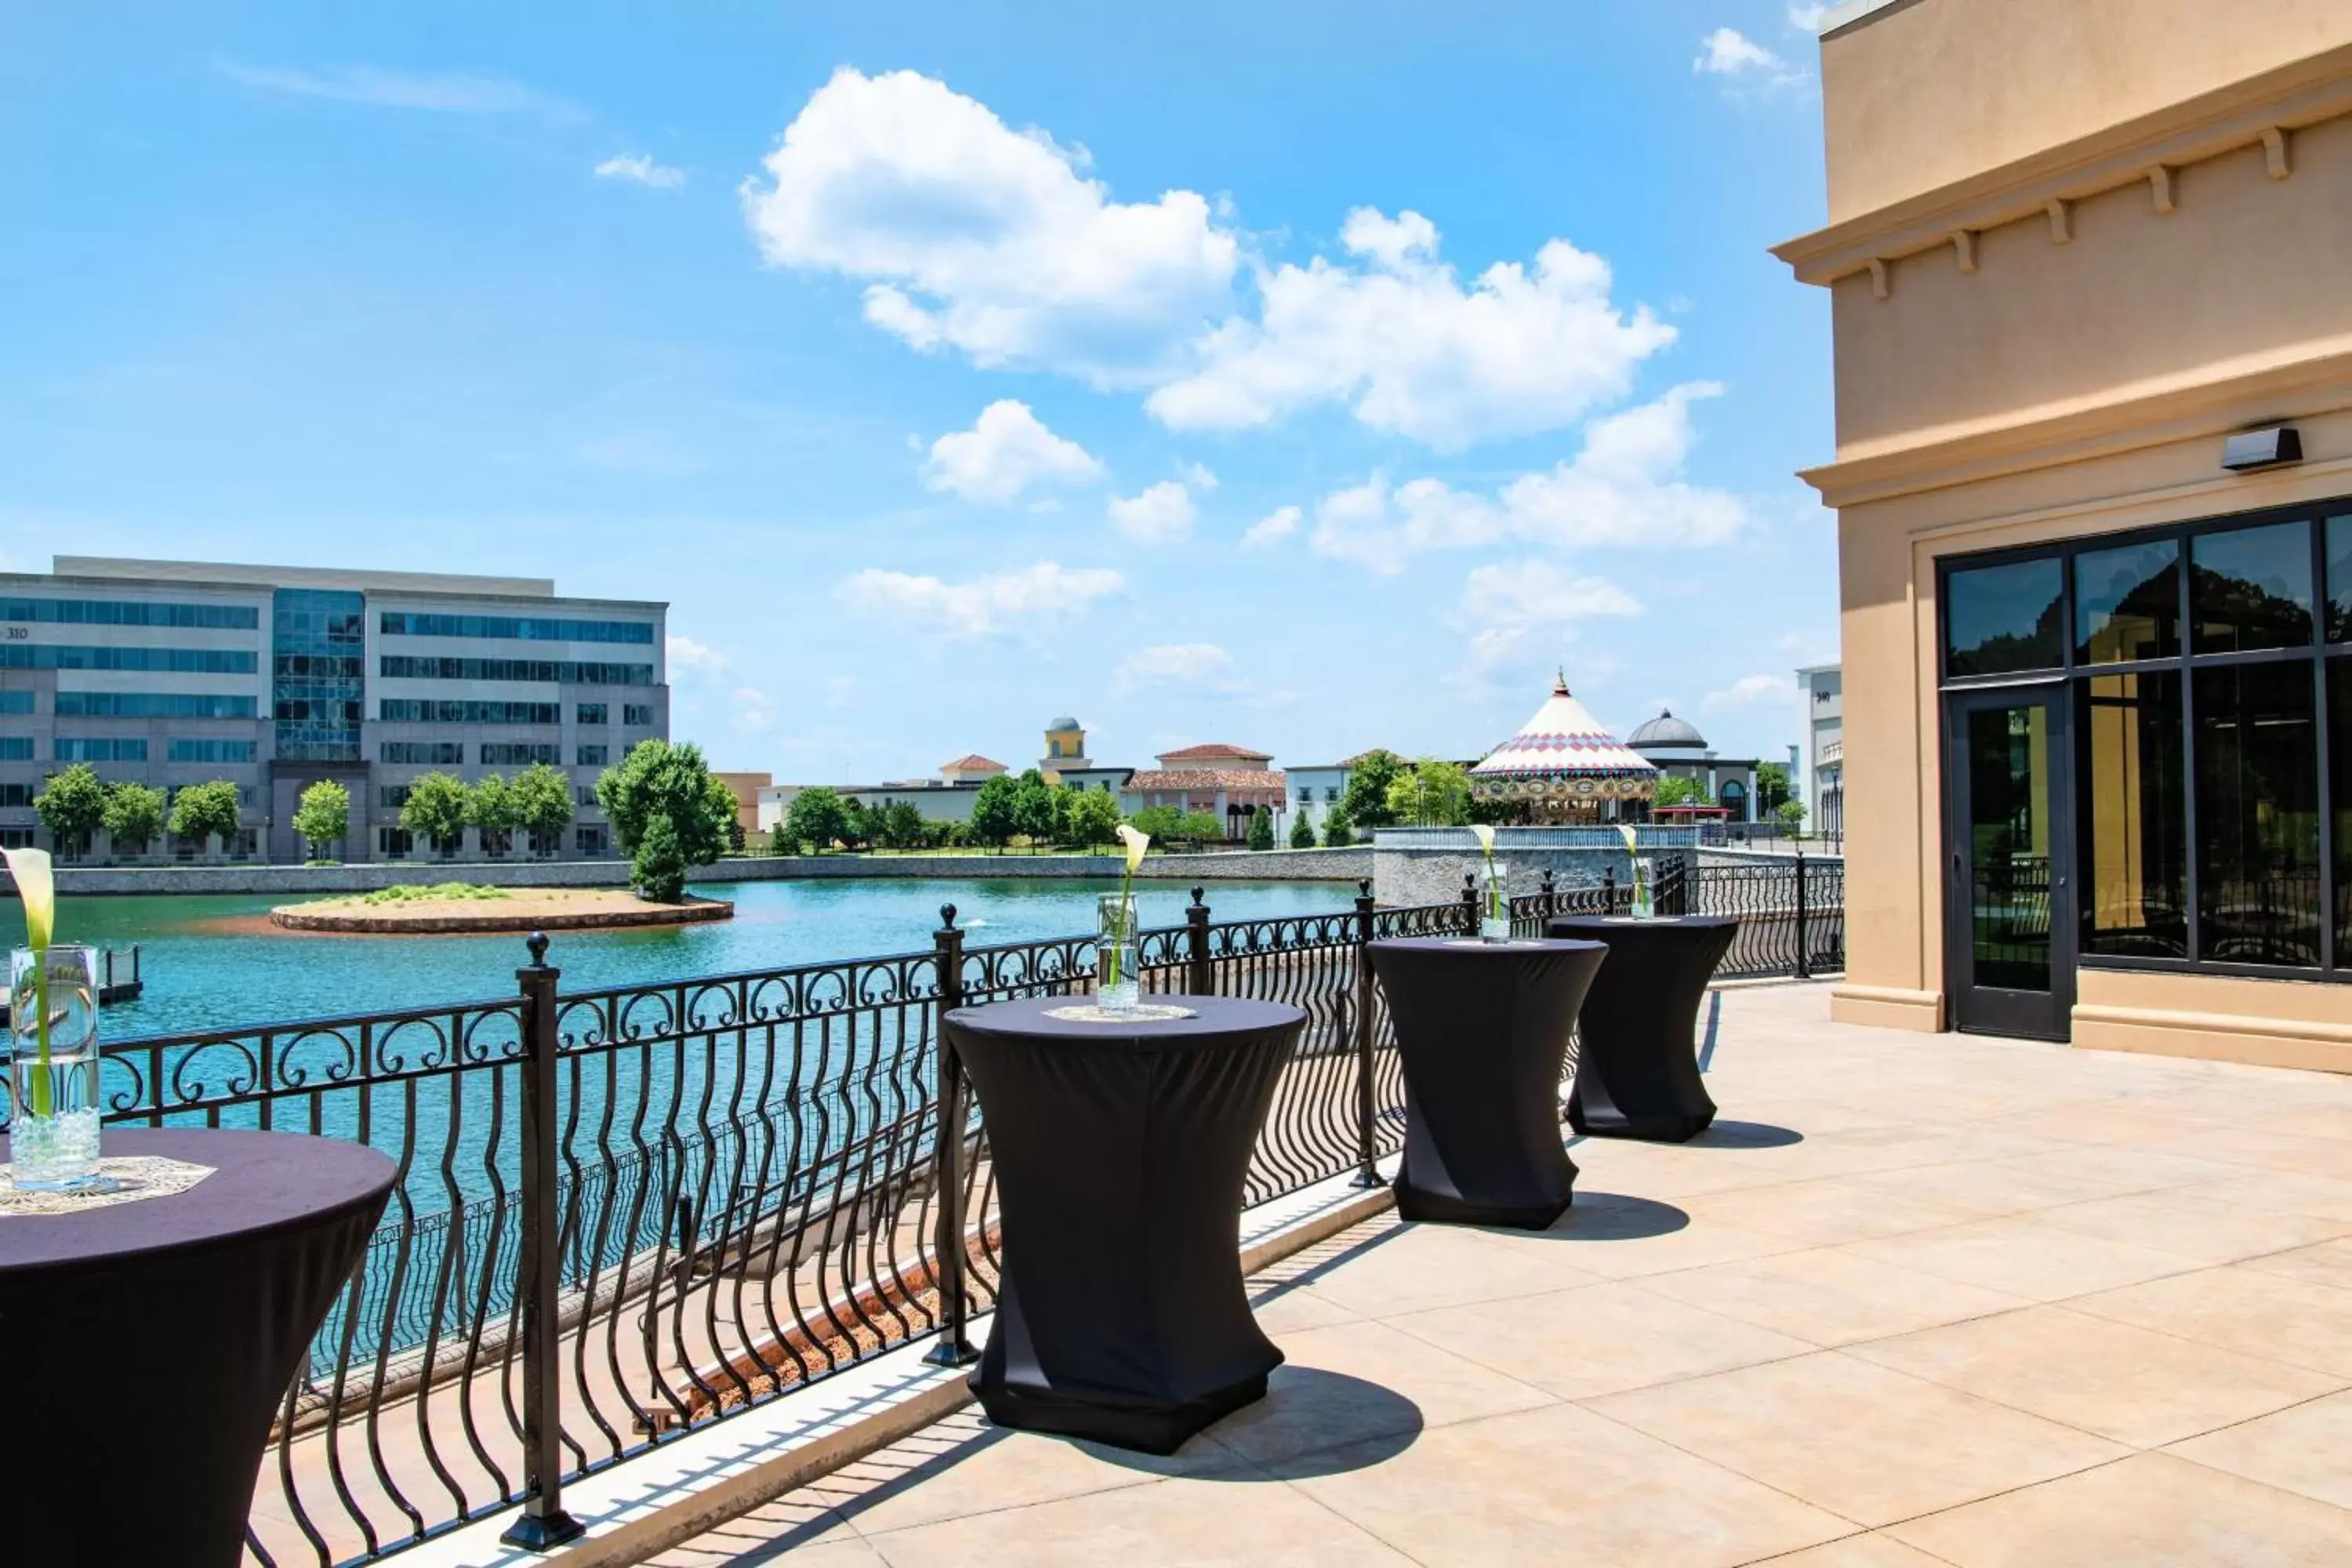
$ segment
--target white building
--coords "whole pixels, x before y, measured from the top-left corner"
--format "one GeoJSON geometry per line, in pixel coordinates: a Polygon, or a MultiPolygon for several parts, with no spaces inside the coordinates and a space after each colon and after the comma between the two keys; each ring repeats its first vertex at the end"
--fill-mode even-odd
{"type": "Polygon", "coordinates": [[[1795,673],[1799,684],[1807,695],[1808,730],[1806,778],[1801,785],[1808,806],[1807,827],[1811,832],[1838,833],[1843,832],[1843,693],[1842,667],[1836,663],[1799,668],[1795,673]]]}

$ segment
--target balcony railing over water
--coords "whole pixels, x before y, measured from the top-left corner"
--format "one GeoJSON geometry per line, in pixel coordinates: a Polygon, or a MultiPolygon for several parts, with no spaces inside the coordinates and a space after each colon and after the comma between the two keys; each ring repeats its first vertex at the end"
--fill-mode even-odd
{"type": "MultiPolygon", "coordinates": [[[[536,937],[511,998],[122,1042],[108,1048],[102,1098],[111,1125],[258,1127],[360,1140],[391,1154],[402,1173],[384,1220],[284,1402],[248,1528],[249,1555],[263,1564],[364,1563],[476,1519],[522,1509],[520,1533],[561,1534],[562,1485],[899,1345],[933,1335],[954,1354],[971,1316],[993,1302],[999,1233],[985,1129],[954,1062],[939,1053],[938,1016],[955,1005],[1092,988],[1092,938],[970,947],[950,907],[927,952],[569,994],[536,937]]],[[[1154,993],[1252,996],[1299,1005],[1310,1021],[1270,1112],[1247,1178],[1253,1205],[1350,1171],[1365,1181],[1402,1139],[1402,1090],[1391,1031],[1362,952],[1376,938],[1475,931],[1476,900],[1382,910],[1365,890],[1334,914],[1216,923],[1197,889],[1184,925],[1143,933],[1144,983],[1154,993]]],[[[1660,881],[1659,913],[1735,912],[1743,922],[1726,975],[1807,974],[1838,966],[1843,933],[1840,867],[1796,861],[1692,868],[1660,881]]],[[[1511,905],[1514,931],[1533,935],[1555,913],[1627,911],[1631,889],[1546,884],[1511,905]]]]}

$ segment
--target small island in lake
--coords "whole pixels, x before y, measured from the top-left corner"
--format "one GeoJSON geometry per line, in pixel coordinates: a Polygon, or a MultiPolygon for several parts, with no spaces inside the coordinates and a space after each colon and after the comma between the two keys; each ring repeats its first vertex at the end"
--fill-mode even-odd
{"type": "Polygon", "coordinates": [[[433,885],[401,885],[367,893],[276,907],[268,916],[271,925],[292,931],[389,934],[451,934],[622,928],[680,924],[729,919],[734,911],[731,902],[689,898],[677,902],[647,901],[626,890],[607,889],[509,889],[449,882],[433,885]]]}

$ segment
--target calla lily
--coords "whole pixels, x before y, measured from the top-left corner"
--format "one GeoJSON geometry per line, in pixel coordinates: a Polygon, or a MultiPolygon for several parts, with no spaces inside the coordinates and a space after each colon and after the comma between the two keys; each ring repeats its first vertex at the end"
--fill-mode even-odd
{"type": "Polygon", "coordinates": [[[1636,848],[1636,830],[1632,825],[1619,824],[1617,829],[1629,853],[1633,854],[1636,848]]]}
{"type": "Polygon", "coordinates": [[[1125,856],[1129,875],[1140,868],[1150,842],[1150,837],[1127,824],[1120,824],[1115,830],[1125,847],[1125,856]]]}
{"type": "Polygon", "coordinates": [[[1468,828],[1480,845],[1483,853],[1491,858],[1494,848],[1496,835],[1494,826],[1485,824],[1474,824],[1468,828]]]}
{"type": "Polygon", "coordinates": [[[0,849],[25,910],[28,947],[37,953],[45,953],[52,943],[55,918],[55,889],[51,857],[47,851],[36,848],[0,849]]]}

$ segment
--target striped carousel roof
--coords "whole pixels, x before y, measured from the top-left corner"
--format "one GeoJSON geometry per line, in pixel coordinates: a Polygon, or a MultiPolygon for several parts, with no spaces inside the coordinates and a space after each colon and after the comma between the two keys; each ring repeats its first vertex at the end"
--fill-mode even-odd
{"type": "Polygon", "coordinates": [[[1655,766],[1610,735],[1568,689],[1563,672],[1549,698],[1517,735],[1490,752],[1470,771],[1475,779],[1504,779],[1604,775],[1652,775],[1655,766]]]}

